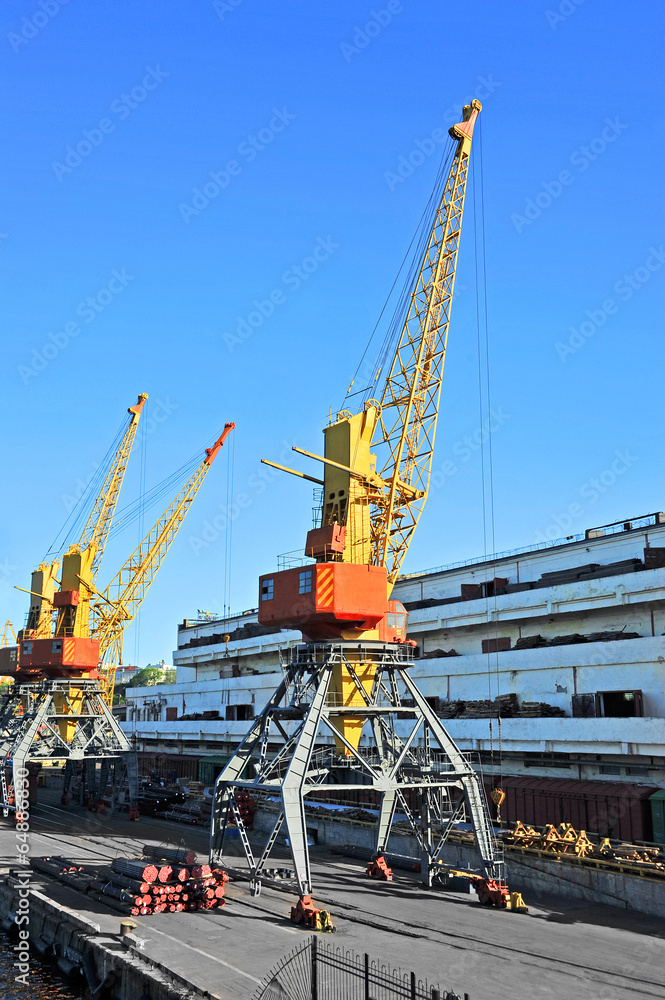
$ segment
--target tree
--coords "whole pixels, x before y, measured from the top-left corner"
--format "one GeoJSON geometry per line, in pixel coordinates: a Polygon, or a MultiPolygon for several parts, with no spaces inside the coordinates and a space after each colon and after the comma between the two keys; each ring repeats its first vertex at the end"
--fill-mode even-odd
{"type": "Polygon", "coordinates": [[[134,687],[153,686],[163,681],[164,677],[164,671],[156,667],[145,667],[138,671],[131,680],[127,686],[134,687]]]}

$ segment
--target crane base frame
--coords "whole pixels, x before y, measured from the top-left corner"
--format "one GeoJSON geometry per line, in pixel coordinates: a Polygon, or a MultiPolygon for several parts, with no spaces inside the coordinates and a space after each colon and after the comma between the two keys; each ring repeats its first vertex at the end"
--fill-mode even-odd
{"type": "MultiPolygon", "coordinates": [[[[94,762],[123,763],[127,770],[130,804],[138,798],[138,772],[137,755],[106,701],[104,688],[98,680],[76,679],[45,680],[34,684],[16,684],[0,699],[0,809],[5,817],[17,808],[16,804],[10,803],[5,774],[11,763],[14,787],[20,787],[20,778],[27,764],[61,760],[67,762],[69,773],[74,762],[81,761],[90,764],[94,762]],[[60,724],[67,727],[66,739],[62,735],[60,724]]],[[[110,768],[102,766],[98,795],[102,797],[110,768]]]]}
{"type": "Polygon", "coordinates": [[[299,895],[308,897],[312,891],[304,797],[320,788],[373,789],[381,795],[374,857],[383,857],[397,808],[406,815],[420,846],[422,879],[430,887],[444,845],[451,830],[467,809],[480,855],[479,875],[489,879],[504,879],[503,854],[495,839],[484,789],[469,759],[458,748],[409,674],[414,661],[412,646],[396,643],[342,641],[331,643],[307,643],[280,650],[283,679],[216,780],[213,800],[210,847],[210,863],[222,863],[225,835],[232,815],[240,836],[253,891],[259,892],[267,863],[283,825],[288,839],[299,895]],[[259,855],[255,857],[236,797],[238,792],[263,793],[280,801],[278,817],[259,855]],[[357,695],[344,707],[329,692],[333,670],[341,667],[353,681],[357,695]],[[334,722],[344,714],[362,719],[368,745],[356,750],[334,722]],[[357,672],[359,658],[376,666],[371,692],[360,682],[357,672]],[[332,786],[324,784],[333,769],[343,768],[358,780],[332,786]],[[409,808],[405,792],[416,791],[420,807],[418,816],[409,808]],[[327,730],[334,739],[334,747],[317,742],[321,730],[327,730]],[[274,757],[268,757],[270,740],[282,742],[274,757]],[[397,734],[396,723],[410,724],[397,734]],[[434,834],[433,821],[440,827],[434,834]],[[254,764],[254,776],[247,773],[254,764]]]}

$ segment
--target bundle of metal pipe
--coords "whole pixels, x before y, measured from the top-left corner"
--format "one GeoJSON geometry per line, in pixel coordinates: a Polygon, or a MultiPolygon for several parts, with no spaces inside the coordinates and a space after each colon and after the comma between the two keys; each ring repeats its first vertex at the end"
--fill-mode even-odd
{"type": "Polygon", "coordinates": [[[145,857],[157,860],[170,862],[175,864],[186,865],[193,865],[196,861],[196,852],[187,850],[183,848],[155,847],[150,845],[144,845],[142,850],[145,857]]]}
{"type": "Polygon", "coordinates": [[[32,859],[36,868],[38,862],[55,872],[66,874],[73,874],[82,871],[82,866],[73,864],[70,860],[57,856],[48,856],[50,857],[36,858],[32,859]]]}
{"type": "Polygon", "coordinates": [[[158,867],[150,862],[138,859],[115,858],[112,863],[111,867],[113,871],[147,883],[151,883],[157,880],[159,873],[158,867]]]}
{"type": "Polygon", "coordinates": [[[191,863],[197,858],[194,852],[174,849],[173,853],[190,859],[186,865],[181,862],[158,864],[166,858],[155,858],[155,864],[144,859],[117,858],[107,867],[76,866],[63,857],[30,859],[33,867],[87,894],[91,898],[106,905],[120,913],[136,916],[172,912],[207,910],[225,906],[225,882],[229,880],[228,874],[220,868],[211,869],[209,864],[198,865],[191,863]]]}
{"type": "Polygon", "coordinates": [[[202,865],[196,865],[192,866],[191,871],[191,875],[196,878],[201,877],[207,878],[207,877],[211,876],[211,867],[207,863],[202,865]]]}
{"type": "Polygon", "coordinates": [[[99,873],[100,877],[112,882],[117,885],[135,892],[139,894],[145,894],[150,892],[151,888],[151,884],[145,881],[134,879],[116,872],[110,867],[100,869],[99,873]]]}
{"type": "Polygon", "coordinates": [[[155,811],[155,816],[177,822],[185,823],[191,825],[198,825],[205,822],[200,814],[179,811],[173,808],[162,810],[155,811]]]}
{"type": "Polygon", "coordinates": [[[93,880],[89,884],[89,890],[106,895],[121,902],[125,902],[134,905],[146,905],[146,900],[150,901],[150,897],[143,894],[133,894],[125,889],[108,881],[93,880]]]}

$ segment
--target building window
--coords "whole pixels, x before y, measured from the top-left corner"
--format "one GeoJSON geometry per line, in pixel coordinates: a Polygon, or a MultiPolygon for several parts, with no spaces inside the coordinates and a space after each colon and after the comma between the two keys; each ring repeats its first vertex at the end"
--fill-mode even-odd
{"type": "Polygon", "coordinates": [[[247,721],[254,718],[254,712],[252,704],[235,704],[226,706],[225,715],[226,721],[247,721]]]}
{"type": "Polygon", "coordinates": [[[642,693],[639,689],[630,691],[609,691],[596,693],[596,715],[602,717],[625,718],[643,716],[643,706],[642,693]]]}
{"type": "Polygon", "coordinates": [[[271,579],[266,579],[262,581],[261,592],[261,600],[264,601],[268,600],[272,600],[274,595],[274,581],[271,577],[271,579]]]}
{"type": "Polygon", "coordinates": [[[608,764],[600,765],[600,773],[604,774],[615,775],[621,775],[622,771],[619,765],[608,764]]]}
{"type": "Polygon", "coordinates": [[[312,591],[312,570],[306,570],[299,573],[299,595],[307,594],[312,591]]]}

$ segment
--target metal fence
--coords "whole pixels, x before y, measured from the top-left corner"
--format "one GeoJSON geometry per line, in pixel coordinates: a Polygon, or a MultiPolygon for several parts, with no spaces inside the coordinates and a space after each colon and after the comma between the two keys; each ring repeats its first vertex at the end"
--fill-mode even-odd
{"type": "MultiPolygon", "coordinates": [[[[279,961],[254,995],[253,1000],[463,1000],[458,994],[444,990],[418,978],[414,972],[403,972],[370,959],[368,954],[361,956],[313,936],[279,961]]],[[[464,1000],[469,1000],[469,994],[464,993],[464,1000]]]]}

